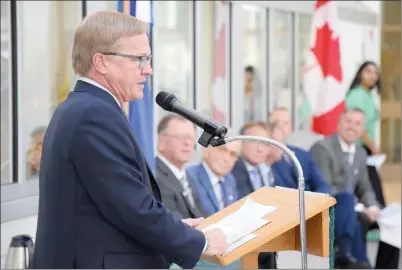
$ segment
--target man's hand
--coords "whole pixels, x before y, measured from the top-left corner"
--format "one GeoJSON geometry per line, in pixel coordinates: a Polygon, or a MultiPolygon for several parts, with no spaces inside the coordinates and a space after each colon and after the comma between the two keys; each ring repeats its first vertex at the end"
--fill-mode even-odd
{"type": "Polygon", "coordinates": [[[368,217],[369,218],[371,222],[375,222],[375,221],[378,216],[380,212],[378,208],[365,208],[363,211],[368,217]]]}
{"type": "Polygon", "coordinates": [[[198,218],[196,218],[194,219],[190,218],[186,219],[182,219],[182,223],[183,222],[192,227],[195,227],[201,224],[204,220],[204,218],[202,217],[198,218]]]}
{"type": "Polygon", "coordinates": [[[213,229],[204,233],[206,238],[208,242],[208,246],[204,254],[210,256],[216,255],[220,255],[224,253],[227,250],[228,246],[227,238],[222,231],[223,230],[217,229],[213,229]]]}

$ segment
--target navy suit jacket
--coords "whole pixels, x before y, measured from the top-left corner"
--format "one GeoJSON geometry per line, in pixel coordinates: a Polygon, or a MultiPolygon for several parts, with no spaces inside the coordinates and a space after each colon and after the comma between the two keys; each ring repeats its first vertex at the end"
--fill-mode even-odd
{"type": "MultiPolygon", "coordinates": [[[[287,147],[294,152],[296,157],[299,161],[302,167],[305,180],[305,187],[306,191],[310,191],[322,193],[331,193],[331,186],[324,180],[322,175],[319,170],[312,158],[310,153],[300,148],[293,146],[288,145],[287,147]]],[[[290,188],[298,188],[298,176],[296,168],[290,159],[285,159],[284,155],[281,160],[273,163],[271,167],[275,178],[275,185],[290,188]]]]}
{"type": "Polygon", "coordinates": [[[234,177],[236,179],[238,194],[239,199],[240,199],[248,195],[254,191],[254,189],[252,185],[250,177],[245,164],[243,160],[239,158],[231,172],[231,173],[234,177]]]}
{"type": "Polygon", "coordinates": [[[33,264],[34,268],[60,268],[64,269],[81,268],[168,268],[171,261],[184,268],[193,268],[199,259],[205,244],[205,238],[203,233],[183,223],[177,215],[168,210],[162,205],[160,191],[149,169],[139,146],[131,131],[129,123],[118,104],[109,93],[89,83],[78,81],[74,90],[56,110],[49,124],[44,140],[39,181],[40,187],[38,220],[33,264]]]}
{"type": "MultiPolygon", "coordinates": [[[[192,183],[198,196],[201,205],[206,215],[209,216],[221,210],[211,182],[208,174],[205,168],[201,163],[197,165],[191,166],[185,169],[191,177],[188,178],[192,183]]],[[[236,180],[234,178],[231,174],[227,174],[224,178],[224,184],[228,191],[228,199],[229,203],[237,202],[238,197],[236,184],[236,180]]]]}

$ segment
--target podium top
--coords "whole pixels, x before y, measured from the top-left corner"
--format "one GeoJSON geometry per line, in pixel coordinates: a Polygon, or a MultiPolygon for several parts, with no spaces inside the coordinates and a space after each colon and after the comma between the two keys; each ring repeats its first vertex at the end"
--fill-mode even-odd
{"type": "MultiPolygon", "coordinates": [[[[266,205],[277,207],[277,210],[263,217],[271,222],[254,232],[257,237],[228,253],[223,256],[202,256],[202,259],[221,265],[227,265],[240,258],[295,227],[300,224],[299,211],[299,193],[297,189],[263,187],[254,192],[242,199],[232,204],[211,216],[206,219],[199,227],[202,229],[217,222],[236,211],[244,204],[247,198],[251,198],[257,202],[266,205]]],[[[335,205],[336,201],[334,198],[326,194],[316,193],[305,191],[305,216],[307,220],[335,205]]]]}

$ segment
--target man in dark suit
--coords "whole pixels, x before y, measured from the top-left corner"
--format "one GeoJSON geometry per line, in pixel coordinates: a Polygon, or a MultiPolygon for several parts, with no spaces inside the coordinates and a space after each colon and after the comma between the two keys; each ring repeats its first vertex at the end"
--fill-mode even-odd
{"type": "MultiPolygon", "coordinates": [[[[240,157],[233,168],[231,173],[235,177],[237,185],[239,199],[244,197],[264,186],[273,186],[272,178],[270,177],[268,172],[264,171],[265,168],[264,163],[270,149],[269,145],[263,143],[253,142],[242,142],[240,157]]],[[[246,123],[240,130],[240,135],[244,135],[264,137],[268,137],[270,134],[270,126],[263,122],[256,121],[246,123]]],[[[260,269],[277,269],[276,258],[276,253],[260,253],[258,260],[260,269]]]]}
{"type": "Polygon", "coordinates": [[[143,84],[152,71],[150,64],[150,48],[146,32],[147,24],[131,16],[111,11],[101,11],[88,16],[78,27],[74,37],[72,57],[73,69],[81,78],[65,102],[57,108],[50,122],[44,139],[39,180],[40,186],[38,220],[33,264],[33,268],[57,268],[61,269],[82,268],[168,268],[171,261],[184,268],[192,268],[203,254],[222,254],[227,248],[227,240],[220,230],[205,234],[192,227],[198,224],[192,220],[184,220],[163,206],[159,189],[146,163],[140,147],[133,135],[129,123],[120,106],[128,101],[142,99],[143,84]]]}
{"type": "MultiPolygon", "coordinates": [[[[290,150],[292,150],[302,166],[305,180],[305,189],[308,191],[331,194],[337,201],[335,215],[335,243],[336,247],[335,266],[343,268],[359,268],[363,269],[368,267],[368,261],[365,248],[361,239],[361,228],[354,210],[354,203],[355,199],[354,195],[348,192],[339,191],[334,191],[332,187],[324,177],[310,153],[300,148],[291,145],[287,145],[290,150]]],[[[275,176],[275,185],[296,189],[298,186],[298,177],[296,168],[287,156],[278,147],[274,147],[269,153],[268,159],[274,160],[272,166],[275,176]]],[[[272,130],[271,138],[285,144],[292,130],[292,124],[289,112],[286,108],[280,107],[273,110],[270,115],[270,119],[273,123],[271,128],[272,130]]]]}
{"type": "Polygon", "coordinates": [[[195,145],[195,129],[194,124],[177,114],[168,114],[161,119],[158,125],[157,131],[158,135],[158,155],[156,160],[157,170],[156,180],[161,190],[162,198],[164,205],[173,211],[179,214],[184,218],[198,218],[204,216],[200,205],[198,196],[194,189],[190,176],[186,172],[184,168],[185,164],[190,161],[194,153],[195,145]]]}

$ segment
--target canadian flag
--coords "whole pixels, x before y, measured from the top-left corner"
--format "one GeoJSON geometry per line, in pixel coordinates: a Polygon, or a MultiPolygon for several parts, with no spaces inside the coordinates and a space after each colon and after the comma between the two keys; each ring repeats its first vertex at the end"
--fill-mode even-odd
{"type": "Polygon", "coordinates": [[[226,1],[214,1],[215,9],[215,30],[214,37],[215,41],[214,46],[214,59],[213,70],[212,93],[212,118],[220,123],[227,124],[227,120],[225,114],[226,108],[225,103],[227,84],[227,77],[226,67],[227,51],[226,47],[228,42],[227,29],[229,22],[228,13],[229,15],[229,3],[226,1]]]}
{"type": "Polygon", "coordinates": [[[340,115],[345,108],[345,100],[346,90],[342,85],[343,77],[341,63],[340,40],[339,34],[336,2],[332,1],[317,1],[315,7],[315,11],[312,22],[312,35],[310,49],[306,60],[306,64],[303,82],[305,91],[311,103],[313,112],[312,127],[313,132],[327,136],[336,132],[337,125],[340,115]]]}

